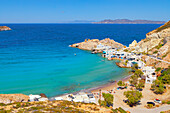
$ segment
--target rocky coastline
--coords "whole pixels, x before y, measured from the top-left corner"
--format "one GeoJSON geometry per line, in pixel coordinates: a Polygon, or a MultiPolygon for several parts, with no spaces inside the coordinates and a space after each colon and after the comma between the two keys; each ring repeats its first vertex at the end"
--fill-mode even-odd
{"type": "Polygon", "coordinates": [[[3,31],[12,30],[12,29],[6,26],[0,26],[0,31],[3,31]]]}
{"type": "Polygon", "coordinates": [[[84,42],[76,43],[69,46],[72,47],[78,48],[84,50],[92,50],[96,48],[97,46],[97,45],[101,44],[105,46],[111,46],[112,48],[116,48],[121,49],[125,47],[123,44],[116,42],[113,40],[109,38],[106,38],[102,40],[96,39],[85,39],[85,41],[84,42]]]}
{"type": "MultiPolygon", "coordinates": [[[[109,46],[112,50],[112,48],[117,48],[118,52],[120,50],[130,52],[128,53],[134,52],[139,53],[143,53],[142,57],[143,63],[144,61],[146,65],[151,65],[157,67],[161,67],[166,68],[170,66],[170,64],[163,62],[157,61],[157,59],[153,59],[152,57],[148,57],[147,54],[149,53],[153,55],[154,54],[156,54],[156,57],[161,56],[162,60],[168,61],[169,63],[170,55],[170,47],[169,49],[170,43],[170,21],[156,30],[154,30],[146,34],[146,38],[137,43],[137,41],[135,40],[127,47],[109,38],[106,38],[102,40],[96,39],[86,39],[84,42],[76,43],[69,46],[72,47],[78,48],[84,50],[91,50],[89,51],[95,50],[98,46],[99,45],[109,46]],[[154,51],[159,51],[156,53],[154,53],[154,51]],[[164,57],[162,56],[167,55],[164,57]],[[164,50],[164,54],[163,52],[164,50]]],[[[29,98],[29,96],[22,94],[0,94],[0,103],[5,103],[5,104],[17,102],[28,102],[29,98]]],[[[122,68],[128,68],[120,62],[117,62],[116,65],[122,68]]],[[[0,26],[0,31],[5,30],[12,30],[8,27],[6,26],[4,27],[3,25],[2,29],[0,26]]],[[[106,87],[107,85],[96,88],[93,90],[97,90],[102,87],[106,87]]],[[[104,51],[100,50],[96,52],[102,52],[104,51]]],[[[116,57],[109,60],[117,59],[116,57]]],[[[125,79],[129,79],[130,76],[129,76],[125,79]]],[[[122,60],[120,59],[118,59],[118,60],[122,60]]]]}

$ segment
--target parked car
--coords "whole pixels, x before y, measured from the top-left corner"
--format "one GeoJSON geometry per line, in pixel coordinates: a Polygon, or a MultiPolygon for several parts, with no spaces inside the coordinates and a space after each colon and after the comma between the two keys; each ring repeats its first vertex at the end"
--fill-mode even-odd
{"type": "Polygon", "coordinates": [[[147,104],[153,104],[151,105],[155,106],[155,103],[153,102],[147,102],[147,104]]]}
{"type": "Polygon", "coordinates": [[[135,89],[138,91],[142,91],[144,89],[135,89]]]}
{"type": "Polygon", "coordinates": [[[126,103],[130,101],[128,100],[122,100],[126,103]]]}
{"type": "Polygon", "coordinates": [[[163,60],[159,57],[156,58],[161,60],[163,60]]]}
{"type": "Polygon", "coordinates": [[[156,99],[153,101],[161,104],[163,102],[161,101],[162,100],[156,99]]]}
{"type": "Polygon", "coordinates": [[[126,88],[124,87],[117,87],[117,89],[121,89],[121,90],[126,88]]]}

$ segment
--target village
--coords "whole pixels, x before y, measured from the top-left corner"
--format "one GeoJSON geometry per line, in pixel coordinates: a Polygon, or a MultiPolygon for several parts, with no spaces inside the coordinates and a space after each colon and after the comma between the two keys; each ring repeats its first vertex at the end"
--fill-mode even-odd
{"type": "Polygon", "coordinates": [[[135,88],[136,84],[130,83],[130,77],[124,81],[123,81],[117,81],[113,86],[101,89],[98,89],[94,91],[90,92],[80,92],[76,94],[68,94],[57,97],[55,97],[55,100],[64,100],[78,102],[90,103],[94,103],[98,105],[101,105],[100,100],[105,100],[103,94],[110,94],[114,97],[112,105],[113,108],[123,107],[128,110],[130,109],[126,104],[128,100],[125,101],[125,97],[123,93],[124,92],[130,90],[135,90],[145,93],[142,95],[147,95],[143,96],[142,103],[138,105],[137,104],[137,108],[147,108],[149,104],[153,105],[154,108],[156,103],[157,107],[162,105],[162,100],[165,104],[165,100],[170,98],[169,95],[169,86],[164,86],[166,93],[162,96],[154,94],[151,90],[151,87],[157,79],[164,71],[169,70],[167,69],[160,69],[158,73],[157,69],[153,66],[150,66],[146,65],[144,59],[141,58],[143,57],[142,53],[128,52],[126,52],[126,48],[119,50],[115,48],[110,47],[112,46],[104,45],[100,43],[95,47],[97,48],[93,48],[91,53],[94,54],[101,53],[103,57],[108,59],[109,60],[118,60],[117,65],[122,68],[132,68],[132,73],[135,73],[134,66],[136,70],[140,70],[140,77],[138,77],[136,81],[142,81],[144,82],[143,86],[139,88],[135,88]],[[116,85],[120,82],[127,85],[116,85]],[[152,96],[148,95],[147,97],[148,92],[153,93],[152,96]],[[118,102],[115,101],[119,98],[118,102]]]}

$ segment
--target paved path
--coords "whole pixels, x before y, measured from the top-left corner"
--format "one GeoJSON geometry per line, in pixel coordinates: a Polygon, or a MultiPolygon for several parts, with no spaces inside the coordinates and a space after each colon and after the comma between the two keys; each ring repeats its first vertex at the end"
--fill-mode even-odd
{"type": "Polygon", "coordinates": [[[163,105],[163,106],[152,109],[140,108],[126,108],[122,107],[124,110],[129,111],[132,113],[160,113],[161,111],[165,111],[170,110],[170,105],[163,105]]]}
{"type": "Polygon", "coordinates": [[[146,56],[156,60],[166,63],[170,64],[170,62],[159,59],[154,57],[148,56],[146,56]]]}

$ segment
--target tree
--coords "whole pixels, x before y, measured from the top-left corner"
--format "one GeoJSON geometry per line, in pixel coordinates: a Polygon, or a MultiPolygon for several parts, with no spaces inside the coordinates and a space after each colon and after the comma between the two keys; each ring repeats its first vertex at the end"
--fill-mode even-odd
{"type": "Polygon", "coordinates": [[[138,68],[138,64],[134,64],[132,68],[132,70],[137,70],[138,68]]]}
{"type": "Polygon", "coordinates": [[[170,74],[168,75],[169,74],[162,76],[162,79],[161,79],[164,84],[169,84],[170,86],[170,74]]]}
{"type": "Polygon", "coordinates": [[[144,73],[140,70],[136,70],[134,74],[138,76],[136,77],[141,77],[144,73]]]}
{"type": "Polygon", "coordinates": [[[99,99],[98,102],[100,106],[102,106],[106,107],[107,104],[106,101],[103,101],[99,99]]]}
{"type": "Polygon", "coordinates": [[[114,98],[112,94],[106,93],[102,93],[103,98],[104,96],[104,102],[105,100],[106,104],[108,107],[113,105],[113,98],[114,98]]]}
{"type": "Polygon", "coordinates": [[[154,89],[154,93],[158,94],[162,94],[164,91],[164,86],[162,82],[158,80],[153,81],[153,84],[151,85],[152,86],[150,87],[154,89]]]}
{"type": "Polygon", "coordinates": [[[129,83],[130,81],[131,85],[136,86],[138,82],[138,77],[136,75],[132,75],[130,78],[129,83]]]}
{"type": "Polygon", "coordinates": [[[125,86],[125,83],[123,81],[119,81],[117,84],[120,86],[125,86]]]}
{"type": "Polygon", "coordinates": [[[170,86],[170,68],[169,68],[163,72],[159,78],[159,80],[163,81],[162,82],[162,83],[167,84],[169,84],[170,86]]]}
{"type": "Polygon", "coordinates": [[[144,83],[143,82],[139,82],[136,86],[136,89],[140,89],[144,88],[144,83]]]}
{"type": "Polygon", "coordinates": [[[128,100],[127,104],[131,106],[132,106],[138,103],[138,102],[142,97],[142,93],[138,91],[135,91],[131,90],[133,91],[128,91],[124,92],[124,95],[127,96],[125,97],[129,99],[128,100]]]}
{"type": "Polygon", "coordinates": [[[156,72],[159,72],[161,69],[161,67],[157,67],[159,68],[156,68],[156,72]]]}

